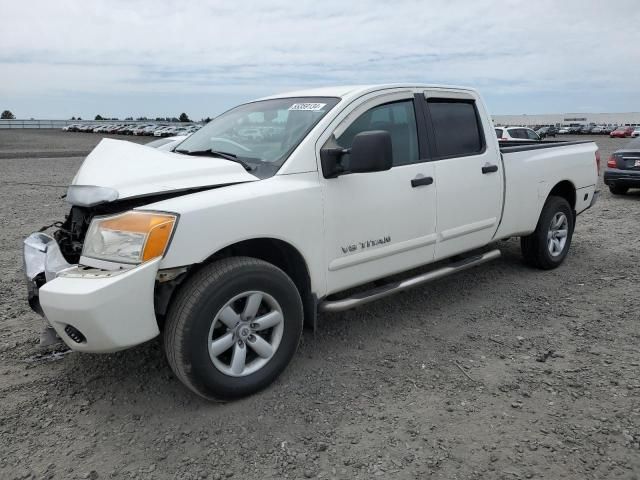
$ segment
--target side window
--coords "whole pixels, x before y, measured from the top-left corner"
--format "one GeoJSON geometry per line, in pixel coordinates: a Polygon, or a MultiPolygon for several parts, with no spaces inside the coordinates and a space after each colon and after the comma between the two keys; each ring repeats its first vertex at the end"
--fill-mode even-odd
{"type": "Polygon", "coordinates": [[[480,121],[473,101],[464,101],[448,99],[440,99],[432,98],[427,101],[435,138],[435,145],[438,157],[473,155],[483,152],[484,144],[480,121]]]}
{"type": "MultiPolygon", "coordinates": [[[[413,100],[406,100],[377,106],[365,112],[359,117],[336,139],[338,144],[344,148],[350,148],[354,137],[359,133],[374,130],[387,130],[391,136],[393,156],[393,165],[396,166],[417,163],[419,158],[417,130],[413,100]]],[[[348,163],[348,155],[344,159],[348,163]]]]}
{"type": "Polygon", "coordinates": [[[496,128],[495,131],[496,135],[498,138],[502,138],[503,132],[503,130],[498,128],[496,128]]]}
{"type": "Polygon", "coordinates": [[[511,129],[509,132],[512,138],[525,139],[527,138],[526,135],[522,129],[516,128],[515,129],[511,129]]]}

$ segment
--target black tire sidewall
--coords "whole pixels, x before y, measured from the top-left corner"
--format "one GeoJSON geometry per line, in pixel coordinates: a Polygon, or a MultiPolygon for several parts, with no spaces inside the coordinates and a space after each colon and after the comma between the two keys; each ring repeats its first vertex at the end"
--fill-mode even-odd
{"type": "Polygon", "coordinates": [[[574,214],[569,204],[564,198],[556,197],[551,197],[545,206],[541,215],[538,234],[538,238],[540,253],[544,257],[544,262],[551,266],[556,266],[561,264],[568,254],[571,244],[574,228],[574,214]],[[568,233],[565,245],[561,254],[555,257],[550,254],[547,244],[547,236],[552,219],[558,213],[564,213],[568,221],[568,233]]]}
{"type": "Polygon", "coordinates": [[[609,189],[612,194],[617,195],[624,195],[627,193],[628,189],[627,187],[613,186],[609,186],[609,189]]]}
{"type": "Polygon", "coordinates": [[[299,294],[293,282],[279,269],[266,265],[251,267],[242,267],[232,271],[204,287],[190,314],[188,334],[184,336],[182,348],[191,367],[192,380],[203,393],[220,398],[234,398],[247,395],[263,388],[272,382],[286,367],[297,349],[302,329],[303,319],[302,306],[299,294]],[[211,361],[208,350],[208,337],[211,325],[216,314],[230,299],[237,295],[252,290],[262,291],[272,296],[278,303],[283,312],[284,330],[278,350],[266,365],[252,374],[242,377],[228,376],[217,369],[211,361]]]}

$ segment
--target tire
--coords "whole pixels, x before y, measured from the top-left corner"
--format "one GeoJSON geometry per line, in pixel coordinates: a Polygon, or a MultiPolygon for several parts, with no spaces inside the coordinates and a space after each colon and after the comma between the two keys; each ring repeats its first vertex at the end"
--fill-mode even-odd
{"type": "Polygon", "coordinates": [[[208,400],[225,400],[247,396],[269,386],[286,367],[294,355],[300,340],[303,324],[303,307],[299,292],[292,280],[280,269],[269,263],[250,257],[233,257],[220,260],[205,267],[184,282],[169,309],[163,339],[168,362],[178,379],[192,391],[208,400]],[[255,299],[260,295],[260,299],[253,302],[256,309],[249,306],[251,298],[255,299]],[[278,317],[281,322],[269,327],[278,317]],[[241,360],[235,365],[236,355],[241,360]],[[266,342],[272,350],[264,348],[266,342]],[[216,341],[223,346],[215,347],[216,341]]]}
{"type": "Polygon", "coordinates": [[[610,185],[609,188],[610,192],[615,195],[625,195],[628,191],[629,187],[625,187],[610,185]]]}
{"type": "Polygon", "coordinates": [[[574,229],[574,216],[570,205],[563,197],[550,196],[545,203],[535,230],[532,234],[521,238],[521,249],[525,263],[537,268],[547,270],[557,268],[564,260],[569,250],[574,229]],[[562,226],[557,222],[563,221],[562,226]],[[564,232],[564,237],[560,235],[564,232]]]}

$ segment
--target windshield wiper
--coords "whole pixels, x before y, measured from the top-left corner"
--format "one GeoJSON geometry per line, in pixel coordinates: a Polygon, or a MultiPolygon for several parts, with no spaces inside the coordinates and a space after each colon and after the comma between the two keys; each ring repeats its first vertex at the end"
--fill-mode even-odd
{"type": "Polygon", "coordinates": [[[253,171],[256,167],[249,164],[232,153],[214,150],[210,149],[202,150],[196,150],[192,151],[184,149],[176,149],[175,152],[187,155],[194,156],[204,156],[217,157],[232,161],[241,165],[248,171],[253,171]]]}

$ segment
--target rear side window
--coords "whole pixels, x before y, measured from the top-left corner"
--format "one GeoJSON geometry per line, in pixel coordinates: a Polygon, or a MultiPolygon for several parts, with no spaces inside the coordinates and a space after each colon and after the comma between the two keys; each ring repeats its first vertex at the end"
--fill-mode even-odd
{"type": "Polygon", "coordinates": [[[501,129],[496,128],[495,131],[496,135],[498,138],[502,138],[503,132],[503,130],[501,129]]]}
{"type": "Polygon", "coordinates": [[[518,128],[517,129],[513,129],[509,130],[509,133],[511,137],[521,139],[527,139],[527,135],[526,130],[518,128]]]}
{"type": "Polygon", "coordinates": [[[474,102],[448,99],[439,99],[431,98],[427,103],[433,127],[437,157],[463,156],[481,153],[484,149],[484,142],[479,119],[474,102]]]}

